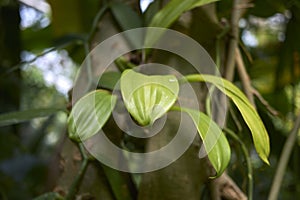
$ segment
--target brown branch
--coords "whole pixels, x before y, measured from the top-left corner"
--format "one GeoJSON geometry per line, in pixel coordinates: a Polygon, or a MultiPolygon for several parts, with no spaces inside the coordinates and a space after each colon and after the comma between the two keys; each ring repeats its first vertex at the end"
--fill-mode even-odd
{"type": "Polygon", "coordinates": [[[280,113],[271,106],[270,105],[261,95],[256,89],[252,87],[252,91],[253,95],[255,95],[260,102],[265,106],[269,113],[275,116],[278,116],[279,114],[280,113]]]}
{"type": "MultiPolygon", "coordinates": [[[[247,200],[247,198],[246,196],[235,183],[226,173],[224,173],[217,179],[215,179],[214,184],[219,190],[219,192],[218,193],[214,193],[211,197],[213,199],[218,199],[235,200],[247,200]],[[217,195],[219,196],[212,196],[214,195],[218,194],[217,195]]],[[[210,188],[213,189],[215,188],[210,188]]]]}
{"type": "Polygon", "coordinates": [[[233,3],[233,7],[230,24],[231,25],[231,29],[230,34],[231,37],[229,41],[227,58],[225,66],[225,78],[230,81],[232,81],[233,80],[235,63],[235,50],[238,44],[238,40],[239,30],[238,23],[240,18],[241,12],[242,11],[238,8],[241,3],[241,0],[234,0],[233,3]]]}
{"type": "Polygon", "coordinates": [[[240,78],[243,86],[244,91],[247,97],[253,106],[256,108],[254,100],[254,98],[252,90],[251,81],[247,72],[242,58],[241,53],[238,47],[237,46],[235,53],[236,51],[236,62],[237,68],[239,75],[240,78]]]}
{"type": "Polygon", "coordinates": [[[253,106],[255,107],[254,96],[256,96],[261,103],[265,106],[269,113],[270,113],[275,116],[279,115],[278,111],[277,111],[269,105],[269,104],[261,95],[256,89],[252,87],[251,82],[251,80],[246,70],[241,54],[240,50],[237,47],[236,49],[236,60],[237,68],[244,90],[245,93],[247,97],[253,106]]]}

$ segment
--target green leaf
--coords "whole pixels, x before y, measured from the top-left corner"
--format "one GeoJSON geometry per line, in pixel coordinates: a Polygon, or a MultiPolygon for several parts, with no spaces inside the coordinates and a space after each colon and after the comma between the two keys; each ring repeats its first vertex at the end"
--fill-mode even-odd
{"type": "Polygon", "coordinates": [[[160,27],[167,28],[180,17],[183,13],[196,7],[197,7],[213,2],[218,1],[216,0],[184,0],[186,1],[178,0],[171,0],[168,4],[155,15],[149,25],[151,27],[160,27]]]}
{"type": "Polygon", "coordinates": [[[39,196],[33,199],[34,200],[63,200],[64,198],[59,194],[55,192],[48,192],[50,193],[46,193],[39,196]]]}
{"type": "Polygon", "coordinates": [[[28,121],[35,118],[44,117],[57,113],[58,111],[62,111],[65,109],[59,108],[46,108],[42,109],[35,109],[20,111],[13,112],[2,114],[0,116],[0,127],[2,126],[6,126],[23,122],[28,121]]]}
{"type": "Polygon", "coordinates": [[[264,125],[261,119],[255,109],[241,90],[240,90],[234,85],[230,82],[222,78],[210,75],[202,75],[196,74],[198,75],[189,75],[185,77],[189,82],[200,81],[205,82],[213,84],[233,101],[239,110],[242,115],[252,134],[254,145],[259,156],[265,163],[269,164],[268,158],[270,151],[270,146],[269,137],[264,125]]]}
{"type": "Polygon", "coordinates": [[[99,81],[99,85],[100,87],[112,90],[116,88],[119,88],[119,86],[117,86],[118,81],[120,80],[121,74],[120,72],[108,71],[110,72],[107,72],[103,73],[99,81]]]}
{"type": "Polygon", "coordinates": [[[163,116],[170,108],[176,101],[179,90],[179,85],[177,80],[175,76],[171,75],[167,75],[161,76],[157,75],[153,76],[149,76],[138,73],[131,70],[125,70],[122,74],[120,82],[122,96],[126,107],[129,112],[138,123],[142,125],[148,125],[154,123],[155,120],[163,116]]]}
{"type": "MultiPolygon", "coordinates": [[[[122,29],[124,31],[136,28],[142,27],[142,18],[129,6],[124,3],[116,2],[112,3],[111,3],[110,7],[113,15],[118,23],[122,29]]],[[[141,45],[142,38],[138,39],[137,40],[136,35],[132,35],[128,34],[125,33],[125,34],[131,45],[133,45],[135,47],[140,47],[141,45]]]]}
{"type": "MultiPolygon", "coordinates": [[[[212,2],[219,1],[217,0],[172,0],[154,16],[149,25],[149,27],[154,27],[169,28],[183,13],[196,7],[198,7],[212,2]]],[[[146,35],[145,46],[148,47],[153,45],[163,33],[163,31],[158,33],[157,31],[152,31],[150,30],[146,35]]]]}
{"type": "Polygon", "coordinates": [[[147,27],[148,26],[152,19],[159,10],[160,8],[160,2],[161,1],[157,0],[149,4],[149,5],[143,14],[144,23],[147,27]]]}
{"type": "Polygon", "coordinates": [[[96,90],[89,93],[78,100],[73,108],[68,119],[68,123],[69,137],[74,140],[80,142],[78,141],[83,141],[91,137],[97,133],[104,125],[110,116],[113,109],[116,103],[117,98],[109,93],[108,91],[102,90],[96,90]]]}
{"type": "Polygon", "coordinates": [[[202,140],[209,159],[212,165],[216,171],[216,177],[220,176],[224,171],[228,165],[230,160],[231,150],[227,139],[222,131],[216,123],[209,117],[203,113],[196,110],[188,109],[189,108],[172,107],[172,110],[180,110],[187,113],[192,119],[195,125],[202,140]]]}
{"type": "Polygon", "coordinates": [[[111,3],[110,7],[113,15],[121,27],[124,31],[127,30],[140,27],[142,26],[142,21],[140,16],[130,7],[124,3],[116,2],[112,3],[111,3]]]}

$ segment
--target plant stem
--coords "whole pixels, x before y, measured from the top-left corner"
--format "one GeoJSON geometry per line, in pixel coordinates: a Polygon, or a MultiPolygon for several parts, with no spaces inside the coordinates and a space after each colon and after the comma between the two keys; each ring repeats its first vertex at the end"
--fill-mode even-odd
{"type": "Polygon", "coordinates": [[[297,118],[293,129],[289,135],[285,143],[281,154],[273,181],[271,189],[269,195],[269,200],[274,200],[278,199],[278,196],[279,192],[282,182],[287,166],[293,147],[295,142],[297,138],[297,134],[300,127],[300,114],[297,118]]]}
{"type": "Polygon", "coordinates": [[[205,81],[203,77],[199,74],[190,74],[192,75],[187,75],[183,77],[180,79],[179,78],[179,83],[182,84],[188,82],[201,82],[205,81]]]}
{"type": "Polygon", "coordinates": [[[71,200],[75,199],[75,197],[79,187],[84,175],[89,163],[88,159],[84,159],[81,164],[80,171],[79,169],[78,173],[73,182],[65,199],[66,200],[71,200]]]}
{"type": "Polygon", "coordinates": [[[92,27],[88,35],[88,42],[90,42],[95,32],[96,32],[98,23],[104,15],[108,8],[108,3],[104,2],[104,3],[103,7],[99,10],[94,19],[92,25],[92,27]]]}
{"type": "Polygon", "coordinates": [[[75,38],[75,39],[62,44],[54,47],[52,47],[37,55],[33,58],[27,61],[23,61],[14,66],[13,66],[3,74],[1,75],[6,75],[11,73],[17,70],[23,66],[24,65],[29,64],[34,62],[38,59],[52,52],[57,50],[62,49],[74,43],[78,42],[82,42],[82,39],[80,38],[75,38]]]}
{"type": "Polygon", "coordinates": [[[247,165],[248,177],[248,199],[251,200],[253,199],[253,171],[249,154],[247,149],[245,145],[242,141],[232,130],[228,129],[225,128],[224,131],[231,137],[239,143],[242,149],[242,151],[244,155],[247,165]]]}
{"type": "Polygon", "coordinates": [[[253,106],[256,108],[254,100],[254,98],[252,90],[251,81],[245,67],[241,53],[238,47],[236,49],[236,62],[237,68],[239,75],[240,78],[243,86],[244,91],[247,97],[253,106]]]}
{"type": "Polygon", "coordinates": [[[69,189],[67,196],[66,195],[65,200],[71,200],[75,199],[76,194],[83,178],[88,166],[89,162],[89,158],[86,154],[82,143],[79,143],[78,145],[80,153],[81,153],[82,159],[83,159],[79,170],[78,173],[75,178],[72,184],[69,189]]]}

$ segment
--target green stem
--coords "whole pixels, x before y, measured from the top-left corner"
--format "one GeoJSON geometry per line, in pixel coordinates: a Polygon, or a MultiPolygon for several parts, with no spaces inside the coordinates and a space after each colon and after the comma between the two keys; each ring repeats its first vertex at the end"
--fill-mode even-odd
{"type": "Polygon", "coordinates": [[[243,142],[232,130],[228,129],[225,128],[224,131],[235,140],[239,143],[242,149],[242,151],[246,160],[247,165],[248,177],[248,199],[251,200],[253,199],[253,171],[249,154],[247,149],[244,143],[243,142]]]}
{"type": "MultiPolygon", "coordinates": [[[[90,50],[90,46],[89,44],[97,28],[98,23],[99,21],[103,16],[108,8],[108,4],[106,2],[104,5],[99,11],[94,19],[91,30],[90,31],[87,37],[84,41],[84,48],[86,56],[87,62],[87,72],[89,88],[93,82],[92,67],[92,61],[90,55],[89,56],[90,50]]],[[[87,169],[89,162],[90,158],[89,157],[85,152],[85,151],[84,147],[82,143],[79,143],[78,146],[79,149],[83,160],[82,161],[80,168],[72,184],[69,189],[68,193],[65,199],[67,200],[71,200],[75,199],[75,197],[81,182],[87,169]]]]}
{"type": "Polygon", "coordinates": [[[79,170],[78,173],[75,178],[72,184],[69,189],[67,196],[66,195],[65,200],[71,200],[75,199],[76,194],[83,178],[86,171],[89,163],[89,159],[85,152],[84,148],[81,142],[79,145],[78,143],[79,148],[82,158],[83,159],[79,170]]]}
{"type": "Polygon", "coordinates": [[[203,82],[205,81],[203,77],[199,74],[193,74],[184,76],[180,79],[179,78],[179,83],[182,84],[189,82],[203,82]]]}
{"type": "Polygon", "coordinates": [[[91,29],[87,37],[84,42],[84,47],[86,58],[87,71],[88,83],[87,91],[89,91],[90,88],[93,83],[92,66],[92,62],[90,54],[90,43],[93,36],[97,28],[98,23],[105,13],[108,8],[108,6],[107,4],[103,4],[105,5],[99,10],[94,19],[93,22],[91,29]]]}
{"type": "Polygon", "coordinates": [[[95,17],[93,21],[92,27],[88,35],[88,41],[89,43],[94,34],[97,28],[98,23],[104,15],[108,8],[108,6],[106,2],[105,1],[103,7],[99,10],[95,17]]]}
{"type": "Polygon", "coordinates": [[[178,106],[172,106],[170,109],[170,111],[182,111],[182,108],[178,106]]]}
{"type": "Polygon", "coordinates": [[[91,58],[89,54],[90,53],[90,49],[88,41],[87,40],[84,44],[84,48],[86,56],[87,71],[88,83],[87,91],[89,91],[89,89],[91,86],[93,82],[92,68],[92,64],[90,63],[92,63],[91,58]]]}
{"type": "Polygon", "coordinates": [[[84,159],[82,162],[80,169],[78,172],[78,173],[73,182],[65,199],[66,200],[71,200],[75,199],[75,197],[79,187],[84,175],[89,163],[88,159],[84,159]]]}

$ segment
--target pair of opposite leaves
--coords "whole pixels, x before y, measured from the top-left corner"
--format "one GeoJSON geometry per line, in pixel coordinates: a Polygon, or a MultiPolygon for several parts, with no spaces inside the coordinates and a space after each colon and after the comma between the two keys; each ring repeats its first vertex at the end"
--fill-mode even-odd
{"type": "MultiPolygon", "coordinates": [[[[132,70],[125,70],[120,79],[120,87],[124,103],[128,111],[137,122],[143,126],[151,124],[171,109],[185,112],[190,116],[194,123],[202,140],[209,159],[217,173],[217,177],[225,170],[230,160],[230,147],[226,138],[216,123],[211,120],[208,116],[201,112],[186,108],[172,107],[177,99],[179,91],[179,84],[177,79],[174,75],[156,76],[149,76],[138,73],[132,70]]],[[[105,90],[96,90],[89,93],[80,99],[78,101],[73,108],[68,119],[69,137],[74,140],[78,141],[82,141],[86,140],[99,132],[108,119],[117,101],[117,97],[105,90]]],[[[264,162],[268,163],[269,147],[269,138],[262,122],[260,118],[253,107],[242,92],[235,86],[231,83],[221,78],[209,75],[202,75],[199,74],[186,76],[186,80],[208,82],[213,84],[230,98],[232,99],[240,111],[251,131],[257,152],[264,162]]]]}

